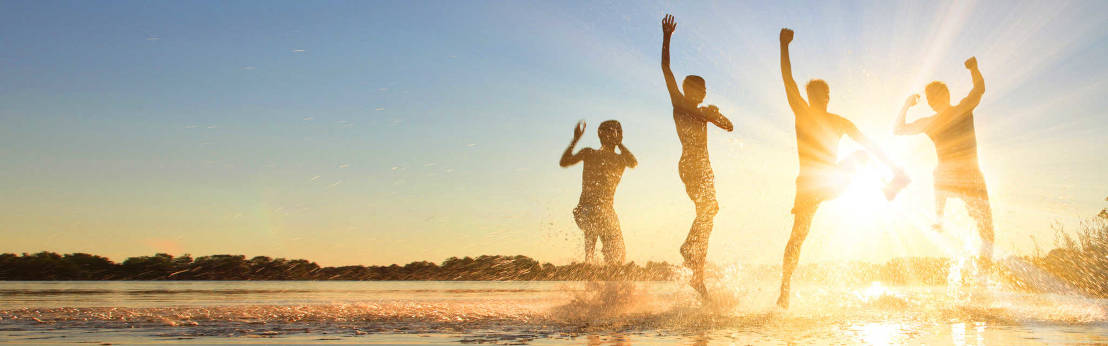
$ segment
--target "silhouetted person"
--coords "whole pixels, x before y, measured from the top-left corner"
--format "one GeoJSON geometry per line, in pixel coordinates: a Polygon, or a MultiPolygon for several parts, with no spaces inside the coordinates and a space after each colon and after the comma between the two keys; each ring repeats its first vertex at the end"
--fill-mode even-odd
{"type": "Polygon", "coordinates": [[[918,102],[919,95],[913,95],[908,98],[898,115],[893,134],[902,135],[926,134],[934,144],[938,159],[938,165],[934,172],[934,179],[936,223],[933,227],[937,230],[941,230],[946,200],[953,197],[960,198],[964,201],[971,216],[975,219],[982,242],[980,255],[986,266],[991,260],[994,235],[990,205],[984,177],[979,166],[973,111],[980,101],[985,89],[983,78],[978,68],[975,56],[965,61],[964,66],[970,70],[973,82],[973,87],[967,96],[956,105],[951,106],[949,90],[944,83],[937,81],[929,83],[925,89],[928,104],[936,113],[930,116],[918,119],[909,124],[905,123],[906,111],[918,102]]]}
{"type": "Polygon", "coordinates": [[[625,257],[625,248],[618,217],[613,206],[615,190],[626,167],[634,168],[638,161],[622,143],[622,131],[620,123],[614,119],[602,122],[597,131],[602,145],[601,149],[584,148],[573,155],[574,147],[584,132],[586,124],[582,121],[575,127],[573,140],[560,158],[560,166],[567,167],[583,161],[582,188],[579,203],[573,212],[576,223],[584,232],[585,244],[585,263],[594,263],[593,254],[598,238],[603,244],[602,252],[608,264],[623,264],[625,257]],[[614,150],[619,147],[619,154],[614,150]]]}
{"type": "Polygon", "coordinates": [[[869,155],[861,151],[856,152],[840,162],[837,151],[841,137],[849,136],[894,171],[895,177],[885,191],[886,197],[891,201],[898,191],[908,183],[907,177],[849,120],[827,111],[829,99],[829,87],[823,80],[813,79],[807,85],[808,103],[803,99],[792,76],[788,47],[793,37],[793,30],[781,29],[780,36],[781,71],[789,104],[794,114],[799,164],[799,172],[796,182],[796,193],[792,212],[794,220],[790,238],[784,252],[782,280],[777,304],[785,309],[789,306],[791,276],[797,264],[801,247],[807,235],[815,213],[822,202],[836,198],[849,184],[856,168],[867,161],[869,155]]]}
{"type": "Polygon", "coordinates": [[[685,266],[693,270],[693,277],[690,283],[702,296],[706,298],[706,289],[703,282],[704,264],[714,217],[718,211],[714,181],[714,174],[710,165],[707,144],[707,123],[710,122],[727,131],[733,131],[733,125],[725,116],[721,114],[716,106],[698,107],[706,95],[706,87],[703,78],[693,75],[687,76],[683,82],[684,95],[679,89],[670,67],[669,49],[671,36],[676,27],[674,17],[667,14],[662,21],[663,39],[661,65],[673,108],[673,116],[678,136],[682,145],[682,153],[679,163],[679,174],[685,185],[686,192],[695,205],[696,215],[686,240],[680,249],[685,266]]]}

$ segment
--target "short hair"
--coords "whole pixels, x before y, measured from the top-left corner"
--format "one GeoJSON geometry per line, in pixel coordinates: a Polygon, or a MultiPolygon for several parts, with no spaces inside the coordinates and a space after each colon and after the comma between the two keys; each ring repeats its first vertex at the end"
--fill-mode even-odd
{"type": "Polygon", "coordinates": [[[695,75],[687,75],[683,82],[683,86],[686,91],[690,87],[695,87],[701,89],[705,89],[706,87],[705,81],[702,77],[695,75]]]}
{"type": "Polygon", "coordinates": [[[938,93],[945,93],[949,95],[949,91],[947,87],[943,82],[938,81],[934,81],[925,86],[925,92],[929,99],[931,95],[935,95],[938,93]]]}
{"type": "Polygon", "coordinates": [[[809,96],[809,98],[817,92],[824,94],[829,94],[829,86],[824,80],[820,79],[812,79],[807,83],[806,87],[806,91],[809,96]]]}
{"type": "Polygon", "coordinates": [[[618,146],[622,140],[622,131],[620,123],[615,120],[608,120],[603,122],[599,125],[597,133],[602,145],[614,145],[618,146]]]}
{"type": "Polygon", "coordinates": [[[612,129],[618,133],[622,133],[622,130],[620,122],[616,120],[606,120],[599,125],[598,131],[604,131],[608,129],[612,129]]]}

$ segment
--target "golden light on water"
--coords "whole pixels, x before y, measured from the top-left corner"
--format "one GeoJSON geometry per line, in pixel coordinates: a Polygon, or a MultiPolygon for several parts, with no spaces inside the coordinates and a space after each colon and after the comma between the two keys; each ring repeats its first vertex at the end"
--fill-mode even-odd
{"type": "Polygon", "coordinates": [[[891,323],[868,323],[857,327],[862,342],[868,345],[888,345],[901,343],[904,336],[904,331],[899,324],[891,323]]]}
{"type": "MultiPolygon", "coordinates": [[[[119,6],[28,2],[0,4],[5,50],[0,55],[0,193],[0,265],[0,278],[12,278],[10,268],[58,281],[5,282],[0,287],[0,340],[96,343],[241,341],[342,342],[544,343],[933,344],[1108,343],[1107,244],[1084,241],[1052,251],[1055,221],[1070,227],[1104,209],[1104,180],[1107,1],[1054,2],[969,0],[944,2],[666,3],[358,2],[312,5],[188,2],[119,6]],[[777,300],[798,172],[795,118],[782,86],[777,39],[783,26],[796,30],[790,53],[796,82],[822,78],[830,85],[829,111],[850,120],[913,180],[892,202],[881,193],[892,172],[874,157],[852,174],[840,195],[820,205],[804,244],[789,301],[777,300]],[[964,200],[947,201],[942,229],[934,228],[936,148],[927,135],[895,136],[891,126],[904,99],[934,80],[947,83],[953,104],[969,92],[972,79],[962,61],[976,55],[987,89],[974,112],[977,144],[995,221],[994,268],[976,258],[983,241],[964,200]],[[707,138],[719,207],[709,241],[707,289],[689,288],[693,276],[678,252],[695,213],[678,170],[683,145],[674,134],[673,105],[658,70],[661,13],[673,13],[681,23],[673,39],[673,72],[704,76],[708,98],[736,126],[727,132],[710,126],[707,138]],[[590,126],[580,146],[596,147],[598,123],[618,119],[641,165],[626,170],[613,198],[630,264],[603,267],[580,265],[583,234],[572,214],[583,185],[580,166],[561,170],[554,161],[574,122],[584,117],[590,126]]],[[[925,97],[906,113],[908,122],[934,114],[925,97]]],[[[838,161],[863,148],[845,136],[838,145],[838,161]]]]}
{"type": "Polygon", "coordinates": [[[868,287],[861,289],[856,293],[861,300],[867,302],[871,302],[886,296],[891,296],[893,293],[889,288],[885,287],[882,283],[878,281],[873,281],[868,287]]]}

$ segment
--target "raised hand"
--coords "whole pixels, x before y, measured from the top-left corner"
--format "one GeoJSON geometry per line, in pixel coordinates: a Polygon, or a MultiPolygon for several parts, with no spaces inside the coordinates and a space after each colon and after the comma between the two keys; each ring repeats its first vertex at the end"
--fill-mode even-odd
{"type": "Polygon", "coordinates": [[[663,33],[667,35],[671,34],[675,31],[676,25],[674,16],[670,14],[666,14],[663,19],[662,23],[663,33]]]}
{"type": "Polygon", "coordinates": [[[906,99],[905,103],[905,107],[910,107],[915,105],[918,103],[920,96],[919,94],[913,94],[906,99]]]}
{"type": "Polygon", "coordinates": [[[971,57],[964,62],[964,66],[968,69],[972,70],[977,68],[977,62],[976,57],[971,57]]]}
{"type": "Polygon", "coordinates": [[[583,119],[575,125],[574,132],[574,136],[569,146],[565,149],[559,162],[560,167],[569,167],[583,160],[585,151],[583,150],[574,155],[573,150],[575,146],[585,131],[586,124],[583,119]]]}
{"type": "Polygon", "coordinates": [[[794,33],[791,29],[786,28],[782,28],[780,32],[780,41],[781,43],[786,45],[790,43],[793,39],[794,33]]]}

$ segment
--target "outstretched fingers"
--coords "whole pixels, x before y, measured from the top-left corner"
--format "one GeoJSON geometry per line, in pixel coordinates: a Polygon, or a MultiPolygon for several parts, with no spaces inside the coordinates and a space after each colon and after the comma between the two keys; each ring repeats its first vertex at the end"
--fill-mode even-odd
{"type": "Polygon", "coordinates": [[[676,26],[675,17],[669,13],[664,16],[662,23],[664,33],[671,33],[675,30],[676,26]]]}

